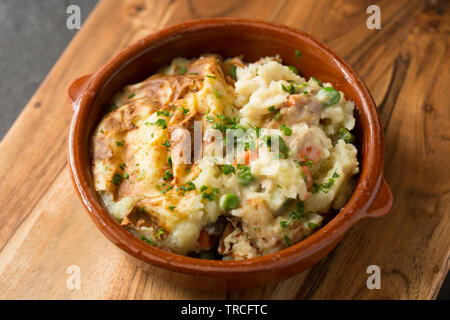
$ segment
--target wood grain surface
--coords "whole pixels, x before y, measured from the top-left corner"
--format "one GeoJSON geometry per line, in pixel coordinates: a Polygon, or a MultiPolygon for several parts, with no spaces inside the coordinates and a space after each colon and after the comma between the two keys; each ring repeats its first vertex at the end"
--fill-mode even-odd
{"type": "Polygon", "coordinates": [[[138,1],[104,0],[99,3],[28,104],[0,145],[0,299],[198,299],[202,298],[297,299],[434,299],[449,269],[450,235],[450,89],[450,1],[338,1],[332,0],[310,1],[239,0],[227,1],[195,0],[166,0],[138,1]],[[185,20],[213,16],[230,16],[256,18],[290,25],[307,32],[325,43],[346,60],[362,76],[379,107],[385,132],[386,150],[385,176],[395,196],[393,210],[380,220],[364,220],[355,226],[332,253],[311,269],[287,280],[265,288],[236,292],[207,292],[185,289],[155,277],[138,268],[95,228],[73,190],[66,160],[68,126],[71,118],[71,108],[65,97],[65,89],[74,78],[94,72],[112,56],[132,42],[154,31],[185,20]],[[369,30],[366,26],[366,8],[375,2],[381,9],[381,30],[369,30]],[[379,265],[382,273],[380,290],[370,290],[366,288],[367,268],[371,264],[379,265]],[[78,265],[81,271],[81,290],[70,290],[66,285],[68,275],[65,270],[71,265],[78,265]]]}

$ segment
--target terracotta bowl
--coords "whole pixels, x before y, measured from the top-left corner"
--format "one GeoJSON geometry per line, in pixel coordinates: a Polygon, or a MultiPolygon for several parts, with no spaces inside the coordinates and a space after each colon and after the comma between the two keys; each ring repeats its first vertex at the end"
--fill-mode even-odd
{"type": "Polygon", "coordinates": [[[114,57],[95,74],[82,77],[74,81],[68,89],[68,95],[73,104],[73,117],[70,128],[69,147],[69,162],[75,187],[92,220],[108,239],[143,265],[151,269],[152,273],[186,286],[207,289],[241,289],[266,285],[292,276],[312,266],[331,251],[353,224],[363,218],[384,216],[392,206],[392,194],[383,177],[383,166],[384,152],[383,133],[374,101],[360,77],[340,58],[324,45],[307,34],[291,28],[266,22],[231,18],[217,18],[192,21],[173,26],[152,34],[128,47],[114,57]],[[101,118],[111,97],[125,85],[141,81],[178,56],[193,58],[207,52],[220,54],[225,57],[243,55],[245,61],[250,62],[265,56],[280,55],[285,64],[295,66],[304,77],[314,76],[324,82],[331,82],[336,89],[343,91],[348,99],[356,102],[357,133],[361,172],[355,191],[346,205],[336,216],[317,232],[299,243],[276,253],[252,259],[237,261],[217,261],[196,259],[166,252],[140,241],[111,218],[94,190],[90,168],[89,140],[94,128],[101,118]],[[300,50],[302,54],[300,59],[295,56],[295,50],[300,50]]]}

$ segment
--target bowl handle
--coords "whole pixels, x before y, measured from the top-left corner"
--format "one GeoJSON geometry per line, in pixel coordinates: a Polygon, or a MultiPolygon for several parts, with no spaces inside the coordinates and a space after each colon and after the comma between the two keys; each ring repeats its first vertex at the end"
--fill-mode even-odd
{"type": "Polygon", "coordinates": [[[71,83],[67,89],[66,94],[69,101],[73,104],[73,108],[75,108],[75,103],[81,94],[87,87],[92,77],[92,74],[88,75],[85,75],[79,78],[78,78],[72,82],[71,83]]]}
{"type": "Polygon", "coordinates": [[[383,176],[381,178],[381,183],[378,192],[369,208],[368,208],[363,216],[365,217],[378,218],[383,216],[388,213],[392,206],[393,202],[393,196],[391,191],[383,176]]]}

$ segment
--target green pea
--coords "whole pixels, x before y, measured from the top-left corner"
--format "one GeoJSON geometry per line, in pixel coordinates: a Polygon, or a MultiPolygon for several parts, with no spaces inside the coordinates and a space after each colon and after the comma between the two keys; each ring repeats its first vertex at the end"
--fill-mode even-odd
{"type": "Polygon", "coordinates": [[[355,138],[351,132],[350,134],[350,131],[344,127],[341,127],[339,130],[339,132],[338,139],[342,139],[343,140],[347,143],[349,143],[353,144],[355,140],[355,138]]]}
{"type": "Polygon", "coordinates": [[[243,167],[240,171],[237,176],[238,178],[238,182],[242,185],[247,186],[251,184],[255,179],[251,172],[250,167],[243,167]]]}
{"type": "Polygon", "coordinates": [[[331,87],[325,87],[321,89],[320,89],[316,96],[319,101],[326,107],[328,107],[334,105],[340,101],[341,96],[340,92],[331,87]]]}
{"type": "Polygon", "coordinates": [[[226,210],[236,209],[239,205],[239,200],[238,198],[235,194],[229,193],[222,195],[219,200],[219,205],[221,209],[226,210]]]}
{"type": "Polygon", "coordinates": [[[310,221],[307,225],[310,230],[314,230],[318,228],[318,227],[315,223],[311,222],[310,221]]]}

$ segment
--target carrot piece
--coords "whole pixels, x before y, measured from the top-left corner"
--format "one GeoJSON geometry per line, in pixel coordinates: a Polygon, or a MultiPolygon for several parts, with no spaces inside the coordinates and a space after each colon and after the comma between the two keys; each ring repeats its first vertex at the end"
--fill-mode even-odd
{"type": "Polygon", "coordinates": [[[248,150],[241,153],[241,155],[236,158],[234,163],[235,167],[242,159],[244,159],[244,163],[245,165],[249,165],[250,161],[256,159],[258,154],[250,150],[248,150]]]}
{"type": "Polygon", "coordinates": [[[211,235],[207,233],[205,229],[202,229],[197,240],[198,245],[201,250],[210,250],[213,244],[213,239],[211,235]]]}

